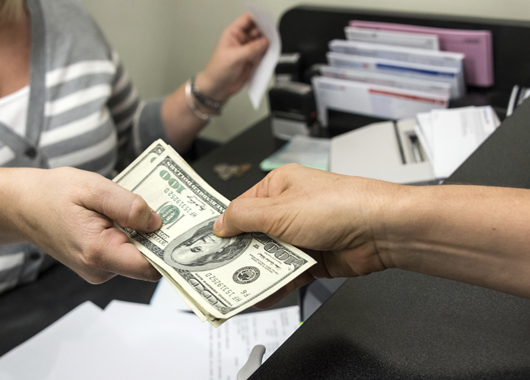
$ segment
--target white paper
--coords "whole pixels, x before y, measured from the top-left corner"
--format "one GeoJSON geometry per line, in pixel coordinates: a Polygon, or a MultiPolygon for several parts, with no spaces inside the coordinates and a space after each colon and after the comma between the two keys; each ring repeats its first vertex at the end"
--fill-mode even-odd
{"type": "Polygon", "coordinates": [[[431,50],[439,50],[439,41],[438,36],[434,35],[385,31],[373,29],[350,27],[346,27],[345,30],[346,39],[354,41],[376,44],[381,44],[399,46],[431,50]]]}
{"type": "Polygon", "coordinates": [[[107,308],[98,324],[94,325],[85,335],[76,340],[64,343],[52,376],[53,380],[68,379],[85,380],[126,379],[194,379],[188,375],[193,372],[200,378],[208,379],[208,365],[203,358],[197,357],[197,353],[207,351],[208,333],[207,326],[199,321],[193,314],[166,310],[156,313],[158,309],[145,305],[113,301],[107,308]]]}
{"type": "Polygon", "coordinates": [[[431,162],[436,178],[447,178],[478,148],[500,123],[493,109],[489,106],[482,107],[467,107],[445,110],[434,110],[429,113],[419,114],[417,118],[418,122],[418,137],[431,162]]]}
{"type": "Polygon", "coordinates": [[[42,380],[48,379],[51,372],[52,372],[59,354],[62,344],[67,341],[74,341],[84,334],[90,327],[98,321],[103,312],[100,308],[87,301],[51,325],[41,332],[19,346],[9,352],[0,358],[0,379],[5,380],[33,380],[37,379],[42,380]]]}
{"type": "Polygon", "coordinates": [[[392,87],[409,90],[432,93],[449,97],[451,86],[447,83],[439,82],[421,79],[409,78],[364,70],[355,70],[324,65],[322,65],[319,69],[322,75],[329,77],[373,84],[392,87]]]}
{"type": "Polygon", "coordinates": [[[254,108],[258,109],[262,99],[267,89],[269,81],[275,69],[281,53],[281,41],[274,21],[270,15],[263,9],[253,4],[247,4],[247,8],[261,33],[269,40],[269,46],[264,56],[249,80],[248,85],[248,94],[254,108]]]}
{"type": "Polygon", "coordinates": [[[428,50],[398,46],[382,45],[336,39],[329,42],[329,50],[340,53],[349,54],[413,63],[425,65],[444,67],[451,67],[458,68],[463,73],[463,68],[464,54],[452,52],[428,50]]]}
{"type": "Polygon", "coordinates": [[[430,93],[425,93],[384,86],[379,86],[360,82],[317,76],[312,79],[316,99],[318,118],[323,126],[327,126],[327,108],[345,112],[362,114],[389,119],[402,119],[415,117],[417,113],[424,112],[439,108],[447,108],[449,97],[430,93]]]}
{"type": "Polygon", "coordinates": [[[167,281],[163,277],[159,282],[149,304],[154,307],[162,307],[174,310],[181,311],[191,311],[191,309],[175,291],[167,281]]]}
{"type": "Polygon", "coordinates": [[[193,314],[139,304],[117,301],[113,301],[105,310],[102,318],[83,336],[76,340],[67,342],[63,345],[52,376],[54,380],[124,379],[133,380],[157,379],[216,380],[236,380],[237,373],[245,363],[253,347],[257,344],[263,344],[267,349],[265,359],[296,330],[299,324],[299,306],[262,312],[250,313],[237,315],[215,330],[210,324],[201,323],[193,314]]]}
{"type": "Polygon", "coordinates": [[[444,67],[405,62],[348,54],[332,52],[327,52],[327,59],[330,65],[336,67],[376,72],[408,78],[412,78],[447,83],[451,85],[451,97],[456,98],[461,97],[465,92],[465,84],[463,78],[462,71],[454,67],[444,67]]]}

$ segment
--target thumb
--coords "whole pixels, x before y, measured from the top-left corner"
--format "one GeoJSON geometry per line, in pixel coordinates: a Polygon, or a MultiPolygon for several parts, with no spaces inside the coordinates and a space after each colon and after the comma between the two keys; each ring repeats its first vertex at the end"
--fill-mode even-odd
{"type": "Polygon", "coordinates": [[[85,207],[106,216],[110,219],[117,222],[123,227],[144,232],[152,232],[158,229],[162,224],[160,216],[153,210],[149,206],[145,200],[139,195],[134,193],[107,179],[101,178],[95,185],[96,187],[92,193],[93,195],[83,200],[85,207]]]}
{"type": "Polygon", "coordinates": [[[274,206],[269,198],[239,198],[232,201],[223,214],[219,216],[214,225],[213,230],[215,234],[221,237],[229,237],[237,235],[244,232],[263,232],[268,233],[270,227],[269,225],[270,215],[274,215],[274,206]]]}

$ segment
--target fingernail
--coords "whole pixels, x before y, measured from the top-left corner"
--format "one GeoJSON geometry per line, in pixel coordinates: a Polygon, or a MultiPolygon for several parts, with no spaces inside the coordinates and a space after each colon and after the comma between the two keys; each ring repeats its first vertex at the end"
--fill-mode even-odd
{"type": "Polygon", "coordinates": [[[223,226],[223,215],[220,215],[217,219],[215,223],[214,224],[214,230],[218,232],[220,232],[222,230],[223,226]]]}
{"type": "Polygon", "coordinates": [[[154,231],[158,229],[162,226],[162,221],[160,216],[152,209],[151,210],[151,218],[148,224],[147,229],[147,230],[152,231],[154,231]]]}

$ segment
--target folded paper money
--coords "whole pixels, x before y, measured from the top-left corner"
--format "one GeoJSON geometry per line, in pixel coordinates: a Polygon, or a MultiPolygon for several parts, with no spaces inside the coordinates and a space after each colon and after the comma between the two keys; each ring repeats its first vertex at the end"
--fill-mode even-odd
{"type": "Polygon", "coordinates": [[[229,201],[211,187],[167,144],[158,139],[113,181],[141,196],[162,217],[163,225],[159,230],[149,234],[122,228],[134,244],[157,270],[161,273],[201,320],[206,321],[217,327],[231,317],[271,295],[313,265],[315,261],[308,255],[291,245],[262,233],[249,233],[230,238],[220,238],[213,234],[213,225],[218,216],[227,208],[229,201]]]}

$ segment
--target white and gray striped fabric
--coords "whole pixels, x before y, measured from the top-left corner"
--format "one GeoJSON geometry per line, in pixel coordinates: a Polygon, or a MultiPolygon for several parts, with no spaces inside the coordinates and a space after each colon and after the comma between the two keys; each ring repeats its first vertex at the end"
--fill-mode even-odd
{"type": "MultiPolygon", "coordinates": [[[[77,0],[26,0],[31,20],[31,61],[30,94],[27,116],[26,136],[20,136],[0,122],[0,167],[26,167],[53,168],[67,166],[93,171],[110,178],[158,138],[168,139],[162,124],[160,112],[163,99],[142,103],[118,58],[112,50],[94,21],[77,0]]],[[[0,293],[19,284],[33,281],[41,270],[53,260],[38,248],[28,243],[0,246],[0,293]]]]}

